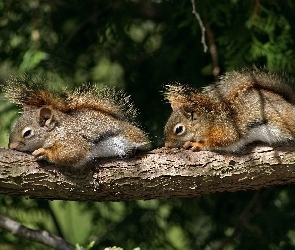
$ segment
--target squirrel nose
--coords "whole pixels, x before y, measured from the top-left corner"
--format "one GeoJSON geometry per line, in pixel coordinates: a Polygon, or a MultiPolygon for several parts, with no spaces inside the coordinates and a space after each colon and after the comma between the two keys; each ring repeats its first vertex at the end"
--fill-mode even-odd
{"type": "Polygon", "coordinates": [[[16,142],[12,142],[8,144],[9,149],[16,150],[18,149],[19,145],[20,144],[16,142]]]}

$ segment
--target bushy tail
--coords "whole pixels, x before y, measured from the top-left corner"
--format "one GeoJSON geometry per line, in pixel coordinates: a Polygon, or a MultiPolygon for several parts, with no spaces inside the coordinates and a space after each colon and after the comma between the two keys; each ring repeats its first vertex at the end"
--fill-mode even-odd
{"type": "Polygon", "coordinates": [[[47,79],[34,73],[27,73],[22,76],[11,76],[5,83],[3,87],[3,91],[6,97],[16,104],[21,105],[26,109],[35,107],[39,107],[47,105],[59,110],[63,111],[67,111],[66,99],[67,93],[65,89],[61,90],[57,90],[51,85],[50,87],[46,85],[47,79]]]}
{"type": "Polygon", "coordinates": [[[105,113],[122,120],[133,122],[133,121],[137,114],[137,110],[131,101],[130,96],[126,95],[123,91],[118,91],[113,88],[104,87],[100,89],[98,85],[85,84],[72,91],[60,87],[56,84],[48,84],[48,79],[34,73],[29,73],[22,76],[12,76],[4,83],[3,90],[6,97],[16,104],[22,105],[24,109],[38,108],[44,106],[49,106],[62,112],[69,112],[80,109],[90,109],[105,113]]]}
{"type": "Polygon", "coordinates": [[[276,93],[280,95],[285,98],[285,100],[295,105],[295,96],[294,91],[292,85],[291,79],[282,73],[269,72],[267,69],[263,68],[251,67],[253,68],[246,68],[239,70],[230,72],[220,77],[220,82],[217,86],[218,90],[222,95],[222,97],[229,101],[235,99],[236,95],[242,93],[247,90],[251,88],[268,90],[276,93]]]}
{"type": "Polygon", "coordinates": [[[106,113],[121,120],[133,121],[137,114],[137,109],[135,109],[130,97],[120,90],[116,90],[113,88],[109,88],[105,87],[101,88],[96,85],[84,84],[69,94],[66,101],[68,106],[71,110],[84,109],[91,109],[106,113]]]}

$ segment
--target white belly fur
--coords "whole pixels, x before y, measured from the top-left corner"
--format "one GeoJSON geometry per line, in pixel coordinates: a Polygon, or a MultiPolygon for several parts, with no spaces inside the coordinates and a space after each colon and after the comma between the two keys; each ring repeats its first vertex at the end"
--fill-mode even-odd
{"type": "Polygon", "coordinates": [[[266,124],[267,125],[262,125],[258,127],[251,129],[248,134],[245,138],[242,138],[238,141],[225,148],[222,148],[222,150],[233,152],[238,151],[247,144],[252,143],[250,142],[258,141],[265,142],[269,144],[272,144],[284,141],[289,141],[294,139],[293,136],[288,133],[284,132],[283,132],[275,126],[266,124]]]}

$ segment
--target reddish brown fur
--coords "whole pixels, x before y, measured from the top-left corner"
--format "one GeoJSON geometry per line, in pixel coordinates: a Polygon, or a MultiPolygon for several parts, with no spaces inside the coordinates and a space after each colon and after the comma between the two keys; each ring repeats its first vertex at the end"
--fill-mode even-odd
{"type": "MultiPolygon", "coordinates": [[[[79,94],[74,94],[69,97],[71,98],[62,98],[55,95],[47,91],[43,90],[37,91],[32,91],[29,96],[26,97],[26,101],[23,105],[25,110],[42,107],[43,106],[49,106],[64,113],[66,113],[77,110],[82,109],[89,109],[98,111],[114,117],[116,118],[120,118],[120,109],[113,104],[107,100],[99,102],[98,97],[93,94],[89,92],[82,101],[77,101],[76,97],[79,98],[79,94]]],[[[92,90],[87,90],[90,91],[92,90]]]]}
{"type": "Polygon", "coordinates": [[[178,147],[182,145],[186,148],[192,148],[192,150],[223,149],[227,151],[237,151],[245,145],[254,141],[262,141],[270,144],[293,140],[295,136],[295,95],[292,87],[288,85],[288,79],[275,73],[271,73],[255,68],[231,72],[221,77],[219,82],[205,87],[201,92],[188,86],[173,85],[169,85],[165,93],[165,97],[170,103],[172,107],[176,101],[179,107],[178,110],[174,110],[167,122],[165,128],[165,145],[173,147],[178,147]]]}
{"type": "Polygon", "coordinates": [[[71,105],[69,108],[68,106],[66,111],[72,111],[82,109],[87,109],[96,110],[96,111],[104,113],[114,117],[118,117],[118,114],[112,110],[108,107],[102,106],[95,103],[77,103],[79,104],[71,105]]]}
{"type": "Polygon", "coordinates": [[[67,105],[64,100],[58,97],[54,96],[49,92],[48,91],[40,90],[42,91],[37,91],[33,93],[31,93],[31,95],[27,97],[27,103],[23,104],[27,107],[35,107],[50,106],[53,108],[63,112],[67,112],[69,109],[67,105]]]}
{"type": "Polygon", "coordinates": [[[226,102],[230,102],[231,103],[236,101],[238,96],[242,94],[249,89],[254,87],[254,83],[250,82],[245,82],[247,83],[240,84],[233,89],[231,93],[225,100],[226,102]]]}

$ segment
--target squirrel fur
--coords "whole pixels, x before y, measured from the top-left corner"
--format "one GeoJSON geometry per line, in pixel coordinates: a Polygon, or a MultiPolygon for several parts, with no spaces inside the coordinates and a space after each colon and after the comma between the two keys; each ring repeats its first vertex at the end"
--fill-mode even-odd
{"type": "Polygon", "coordinates": [[[172,85],[167,85],[164,95],[171,105],[173,111],[166,124],[164,133],[166,147],[183,147],[194,151],[199,150],[218,150],[232,152],[238,152],[246,145],[255,141],[261,141],[270,144],[288,142],[295,139],[295,94],[286,77],[277,73],[271,73],[264,69],[260,69],[253,67],[231,72],[223,75],[217,83],[205,87],[201,91],[190,87],[178,84],[172,85]]]}
{"type": "Polygon", "coordinates": [[[9,139],[9,148],[21,151],[32,152],[32,155],[38,160],[45,160],[59,165],[79,167],[96,158],[105,157],[124,157],[130,155],[136,150],[147,150],[150,143],[146,134],[134,124],[133,120],[137,112],[129,98],[124,92],[108,88],[99,89],[96,85],[84,85],[71,92],[65,89],[61,90],[55,90],[45,86],[44,79],[31,74],[27,74],[21,77],[11,77],[4,86],[4,92],[7,98],[15,103],[23,106],[23,112],[13,127],[9,139]]]}

